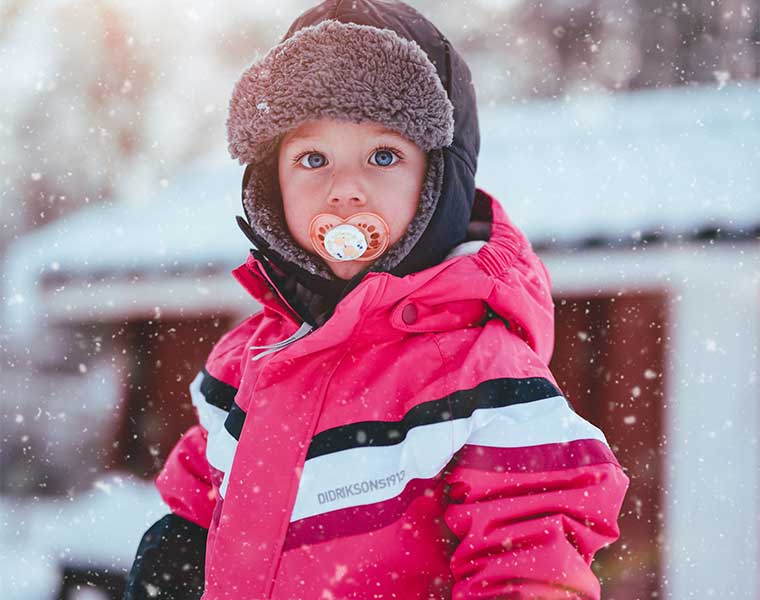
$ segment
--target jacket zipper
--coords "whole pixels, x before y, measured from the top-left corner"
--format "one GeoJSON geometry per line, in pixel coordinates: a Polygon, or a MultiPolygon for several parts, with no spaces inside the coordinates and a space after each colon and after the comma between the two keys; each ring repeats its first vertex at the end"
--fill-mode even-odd
{"type": "Polygon", "coordinates": [[[263,351],[253,356],[251,360],[256,361],[268,355],[279,351],[283,349],[309,334],[314,329],[311,325],[305,322],[303,322],[297,331],[286,339],[271,345],[257,346],[256,345],[248,347],[252,350],[263,350],[263,351]]]}

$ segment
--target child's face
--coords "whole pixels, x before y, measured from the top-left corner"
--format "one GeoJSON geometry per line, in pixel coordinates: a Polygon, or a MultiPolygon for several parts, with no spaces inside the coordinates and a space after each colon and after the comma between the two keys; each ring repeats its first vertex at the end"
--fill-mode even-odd
{"type": "MultiPolygon", "coordinates": [[[[372,212],[381,216],[390,228],[390,245],[399,240],[413,219],[417,209],[426,169],[426,153],[412,141],[375,123],[365,122],[359,124],[337,120],[322,119],[303,124],[286,135],[280,144],[278,156],[278,171],[285,216],[289,231],[300,246],[309,251],[313,251],[309,235],[309,225],[314,215],[328,213],[343,219],[360,212],[372,212]]],[[[327,264],[336,276],[343,279],[349,279],[368,266],[368,262],[347,261],[327,264]]]]}

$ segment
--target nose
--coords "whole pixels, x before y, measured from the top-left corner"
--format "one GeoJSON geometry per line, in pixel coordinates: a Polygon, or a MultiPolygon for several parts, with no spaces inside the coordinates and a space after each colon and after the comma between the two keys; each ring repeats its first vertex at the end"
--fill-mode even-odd
{"type": "Polygon", "coordinates": [[[359,184],[355,174],[346,173],[341,176],[335,178],[327,196],[327,203],[330,208],[341,212],[365,206],[367,203],[366,195],[359,184]]]}
{"type": "Polygon", "coordinates": [[[332,192],[328,198],[328,205],[333,208],[341,208],[362,207],[366,205],[366,200],[363,194],[359,193],[337,194],[339,193],[332,192]]]}

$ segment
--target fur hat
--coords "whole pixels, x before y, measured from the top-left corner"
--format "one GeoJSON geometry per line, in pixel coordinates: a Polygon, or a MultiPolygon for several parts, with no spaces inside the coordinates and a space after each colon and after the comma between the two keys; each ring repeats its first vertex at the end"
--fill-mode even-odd
{"type": "Polygon", "coordinates": [[[278,144],[286,132],[309,120],[327,118],[356,122],[371,121],[384,125],[411,140],[428,153],[428,165],[417,213],[404,236],[380,258],[382,270],[390,270],[398,264],[419,239],[432,216],[441,185],[442,163],[440,152],[433,152],[451,143],[454,129],[453,108],[430,60],[414,41],[404,39],[391,30],[329,19],[297,31],[293,36],[270,50],[263,59],[246,70],[234,89],[227,123],[230,155],[258,171],[249,180],[244,193],[244,208],[251,225],[277,254],[304,267],[311,273],[330,278],[331,274],[318,257],[297,245],[287,230],[281,208],[281,199],[276,181],[278,144]]]}
{"type": "Polygon", "coordinates": [[[299,274],[300,282],[335,282],[336,278],[318,256],[301,248],[289,233],[284,216],[278,180],[277,149],[285,133],[307,121],[326,118],[355,122],[374,121],[402,134],[427,153],[427,166],[417,212],[406,233],[370,268],[402,275],[436,264],[455,245],[464,239],[474,196],[474,180],[479,144],[476,104],[468,67],[442,34],[428,20],[406,4],[391,0],[327,0],[299,16],[281,41],[244,72],[233,89],[227,126],[230,155],[247,166],[243,181],[242,202],[249,226],[239,218],[240,225],[262,253],[287,272],[299,274]]]}

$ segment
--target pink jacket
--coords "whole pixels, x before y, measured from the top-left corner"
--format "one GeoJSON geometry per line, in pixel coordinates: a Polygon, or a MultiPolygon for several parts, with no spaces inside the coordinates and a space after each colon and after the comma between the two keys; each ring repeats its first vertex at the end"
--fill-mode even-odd
{"type": "Polygon", "coordinates": [[[208,528],[204,600],[391,598],[543,598],[600,598],[600,584],[589,566],[596,551],[619,538],[617,519],[629,482],[600,430],[572,411],[547,366],[555,341],[549,273],[495,199],[483,194],[494,215],[490,240],[476,252],[455,257],[427,270],[403,278],[372,272],[341,302],[327,323],[310,333],[279,296],[253,255],[232,274],[264,307],[221,338],[190,388],[200,421],[176,445],[155,483],[173,512],[208,528]]]}

